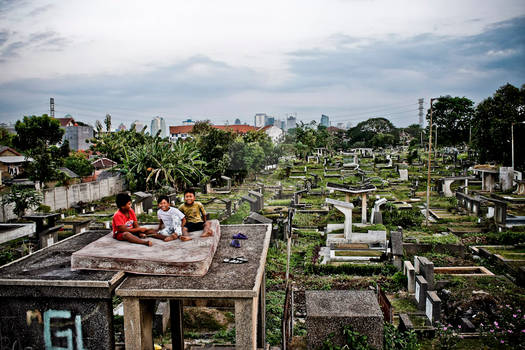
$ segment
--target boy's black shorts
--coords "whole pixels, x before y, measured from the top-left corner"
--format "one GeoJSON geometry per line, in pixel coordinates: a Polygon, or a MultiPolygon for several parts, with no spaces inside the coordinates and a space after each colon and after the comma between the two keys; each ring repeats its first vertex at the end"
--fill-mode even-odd
{"type": "Polygon", "coordinates": [[[204,229],[204,222],[193,223],[191,222],[186,222],[185,226],[188,230],[188,232],[199,231],[204,229]]]}

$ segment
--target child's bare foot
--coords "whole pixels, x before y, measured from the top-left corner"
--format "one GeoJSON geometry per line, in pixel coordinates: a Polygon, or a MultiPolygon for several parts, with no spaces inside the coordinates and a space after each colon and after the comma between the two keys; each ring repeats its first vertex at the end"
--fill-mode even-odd
{"type": "Polygon", "coordinates": [[[180,236],[181,241],[188,241],[192,240],[192,238],[187,236],[180,236]]]}
{"type": "Polygon", "coordinates": [[[213,231],[209,230],[204,232],[203,233],[200,237],[208,237],[213,236],[213,231]]]}
{"type": "Polygon", "coordinates": [[[139,233],[139,237],[141,238],[145,238],[146,236],[147,235],[143,233],[139,233]]]}
{"type": "Polygon", "coordinates": [[[150,241],[144,241],[144,243],[143,244],[151,247],[152,246],[152,242],[150,241]]]}
{"type": "Polygon", "coordinates": [[[169,236],[164,238],[164,241],[167,242],[174,240],[176,240],[180,237],[176,234],[173,234],[169,236]]]}

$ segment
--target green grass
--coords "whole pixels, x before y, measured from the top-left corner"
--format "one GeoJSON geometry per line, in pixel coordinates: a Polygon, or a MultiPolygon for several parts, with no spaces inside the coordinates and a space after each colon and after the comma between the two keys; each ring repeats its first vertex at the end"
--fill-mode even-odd
{"type": "Polygon", "coordinates": [[[238,224],[242,224],[244,219],[248,216],[250,212],[250,208],[249,203],[245,202],[243,202],[243,203],[238,209],[235,213],[225,220],[222,221],[221,224],[226,225],[238,224]]]}

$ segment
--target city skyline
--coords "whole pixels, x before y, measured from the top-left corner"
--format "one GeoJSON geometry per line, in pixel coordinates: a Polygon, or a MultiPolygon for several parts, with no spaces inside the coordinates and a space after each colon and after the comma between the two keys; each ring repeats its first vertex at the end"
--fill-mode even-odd
{"type": "Polygon", "coordinates": [[[284,4],[274,1],[252,4],[237,1],[192,3],[159,1],[154,4],[92,1],[88,3],[59,3],[38,0],[25,2],[0,1],[0,122],[14,121],[26,115],[49,113],[49,98],[54,97],[57,118],[68,113],[90,124],[110,113],[115,125],[162,116],[172,126],[188,117],[198,120],[209,119],[216,124],[233,123],[238,118],[249,125],[255,113],[265,113],[283,121],[288,114],[296,113],[299,121],[319,120],[321,114],[329,115],[333,125],[350,122],[354,125],[371,117],[384,116],[400,128],[418,122],[417,99],[424,98],[426,111],[430,98],[443,95],[464,96],[478,103],[506,83],[521,86],[525,80],[525,3],[514,0],[501,1],[423,2],[399,1],[291,1],[284,4]],[[266,26],[252,25],[264,19],[266,26]]]}

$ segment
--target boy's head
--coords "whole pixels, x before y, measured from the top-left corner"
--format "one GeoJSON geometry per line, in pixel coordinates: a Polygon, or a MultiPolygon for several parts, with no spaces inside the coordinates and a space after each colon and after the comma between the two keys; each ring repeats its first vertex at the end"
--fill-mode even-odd
{"type": "Polygon", "coordinates": [[[129,209],[128,203],[131,204],[131,196],[127,193],[118,193],[116,197],[116,204],[119,209],[129,209]]]}
{"type": "Polygon", "coordinates": [[[168,196],[164,195],[162,195],[158,197],[158,207],[164,211],[168,211],[170,207],[170,204],[168,196]]]}
{"type": "Polygon", "coordinates": [[[184,191],[184,198],[185,202],[187,205],[191,205],[194,203],[195,199],[195,192],[193,189],[189,188],[184,191]]]}

